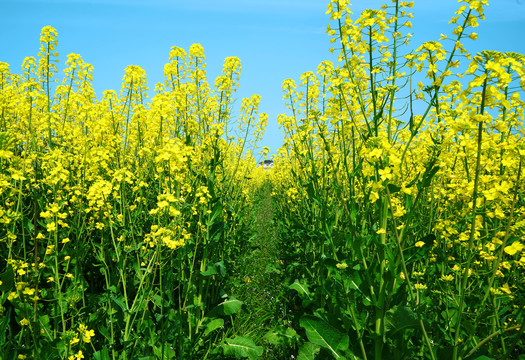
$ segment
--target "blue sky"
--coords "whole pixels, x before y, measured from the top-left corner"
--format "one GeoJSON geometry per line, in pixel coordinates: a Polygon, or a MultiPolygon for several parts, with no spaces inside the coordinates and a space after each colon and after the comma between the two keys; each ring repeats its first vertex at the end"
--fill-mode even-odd
{"type": "MultiPolygon", "coordinates": [[[[325,32],[329,19],[325,13],[328,0],[81,0],[0,0],[1,25],[0,38],[0,61],[9,63],[12,72],[19,73],[23,58],[38,54],[40,29],[49,24],[58,30],[60,62],[64,63],[68,53],[76,53],[94,66],[94,86],[99,97],[105,89],[119,89],[125,67],[132,64],[142,66],[146,71],[150,88],[162,80],[162,72],[172,45],[188,49],[192,43],[203,44],[207,60],[208,81],[212,84],[221,71],[224,57],[235,56],[241,58],[242,70],[238,99],[255,94],[262,95],[260,111],[270,114],[267,132],[260,146],[269,146],[273,154],[280,145],[283,137],[276,122],[277,115],[286,111],[282,98],[281,87],[283,79],[292,78],[298,81],[301,74],[306,71],[315,70],[320,61],[335,59],[329,52],[329,37],[325,32]]],[[[478,40],[466,42],[468,51],[475,52],[485,49],[525,53],[525,0],[491,0],[486,10],[486,18],[475,31],[479,34],[478,40]]],[[[453,27],[447,22],[459,5],[455,0],[415,0],[412,46],[416,47],[424,41],[438,40],[440,33],[450,34],[453,27]]],[[[354,0],[351,7],[355,18],[364,8],[377,8],[385,1],[373,0],[354,0]]]]}

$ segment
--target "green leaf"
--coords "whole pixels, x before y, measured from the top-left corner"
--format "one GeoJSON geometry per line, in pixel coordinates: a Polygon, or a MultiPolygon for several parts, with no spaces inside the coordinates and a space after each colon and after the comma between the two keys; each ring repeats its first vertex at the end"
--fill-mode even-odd
{"type": "Polygon", "coordinates": [[[221,277],[225,277],[226,273],[226,269],[224,263],[224,261],[221,261],[214,264],[209,264],[207,267],[206,271],[201,271],[200,274],[205,277],[208,277],[214,275],[220,274],[221,277]]]}
{"type": "Polygon", "coordinates": [[[93,356],[95,360],[109,360],[110,358],[110,357],[108,349],[106,347],[101,350],[94,353],[93,356]]]}
{"type": "Polygon", "coordinates": [[[201,271],[200,274],[205,277],[209,277],[210,276],[215,275],[218,273],[216,268],[215,265],[209,264],[206,271],[201,271]]]}
{"type": "Polygon", "coordinates": [[[256,346],[252,339],[238,336],[234,338],[226,338],[221,345],[226,356],[234,356],[238,359],[241,358],[245,358],[254,359],[261,356],[263,352],[263,348],[260,346],[256,346]]]}
{"type": "Polygon", "coordinates": [[[218,271],[221,276],[221,277],[225,277],[226,273],[226,267],[223,260],[221,260],[215,264],[215,266],[218,270],[218,271]]]}
{"type": "Polygon", "coordinates": [[[294,283],[289,286],[289,288],[297,291],[299,295],[302,299],[306,298],[311,299],[311,295],[309,291],[308,286],[307,284],[303,284],[301,283],[296,279],[294,283]]]}
{"type": "Polygon", "coordinates": [[[299,338],[296,332],[293,328],[286,328],[283,326],[277,326],[276,328],[271,330],[265,334],[264,339],[271,344],[278,345],[288,345],[295,344],[299,338]]]}
{"type": "Polygon", "coordinates": [[[305,328],[308,339],[313,343],[321,346],[329,350],[336,359],[342,359],[342,357],[338,351],[344,351],[348,349],[349,345],[349,337],[346,335],[340,332],[325,321],[315,316],[307,315],[300,318],[300,326],[305,328]]]}
{"type": "Polygon", "coordinates": [[[218,305],[209,312],[208,317],[224,316],[228,316],[237,313],[242,307],[243,302],[234,298],[231,298],[218,305]]]}
{"type": "Polygon", "coordinates": [[[110,296],[110,297],[121,309],[124,313],[127,311],[127,307],[123,300],[120,299],[113,295],[110,296]]]}
{"type": "Polygon", "coordinates": [[[4,292],[8,292],[12,289],[14,282],[14,273],[12,267],[9,267],[6,271],[1,274],[0,275],[0,279],[1,283],[0,287],[0,291],[4,292]]]}
{"type": "Polygon", "coordinates": [[[385,331],[394,334],[399,331],[409,328],[414,328],[416,329],[420,327],[419,320],[416,313],[408,307],[402,306],[395,306],[387,311],[385,318],[385,331]]]}
{"type": "Polygon", "coordinates": [[[419,186],[417,186],[421,189],[430,186],[431,182],[432,179],[437,172],[440,168],[439,166],[435,166],[430,169],[426,169],[428,170],[423,174],[423,178],[419,186]]]}
{"type": "Polygon", "coordinates": [[[174,359],[176,354],[175,355],[175,350],[171,348],[172,346],[171,344],[167,343],[165,343],[163,348],[161,343],[159,345],[154,347],[154,351],[156,359],[162,359],[160,358],[170,359],[174,359]],[[164,349],[164,354],[162,354],[162,353],[164,349]]]}
{"type": "Polygon", "coordinates": [[[314,360],[316,356],[320,351],[320,346],[312,343],[310,342],[306,342],[308,343],[303,344],[299,350],[298,356],[297,360],[314,360]]]}
{"type": "Polygon", "coordinates": [[[107,328],[105,326],[101,326],[97,329],[99,333],[103,335],[106,339],[110,341],[112,340],[107,328]]]}
{"type": "Polygon", "coordinates": [[[352,224],[354,224],[356,223],[357,213],[358,215],[358,210],[356,206],[354,204],[350,213],[350,217],[352,224]]]}
{"type": "Polygon", "coordinates": [[[208,323],[206,324],[206,328],[204,334],[204,336],[206,336],[213,331],[217,329],[222,327],[224,324],[224,320],[221,318],[215,318],[208,323]]]}
{"type": "Polygon", "coordinates": [[[393,194],[399,192],[401,189],[402,188],[394,184],[389,183],[387,186],[390,193],[393,194]]]}
{"type": "Polygon", "coordinates": [[[496,359],[483,355],[478,357],[477,357],[474,359],[472,360],[494,360],[496,359]]]}

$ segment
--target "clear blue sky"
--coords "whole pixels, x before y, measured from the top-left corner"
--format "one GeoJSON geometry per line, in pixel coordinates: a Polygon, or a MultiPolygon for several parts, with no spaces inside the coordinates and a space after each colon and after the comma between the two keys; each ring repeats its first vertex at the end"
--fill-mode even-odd
{"type": "MultiPolygon", "coordinates": [[[[65,62],[68,53],[77,53],[94,66],[94,85],[99,97],[105,89],[119,89],[125,67],[131,64],[138,65],[146,70],[150,89],[163,79],[162,72],[172,45],[188,49],[192,43],[202,43],[207,59],[208,81],[212,84],[221,71],[224,57],[235,56],[241,58],[242,70],[239,98],[256,93],[262,96],[260,110],[270,115],[267,132],[260,146],[270,146],[272,154],[281,145],[282,137],[276,119],[278,114],[287,112],[282,99],[281,86],[283,79],[292,78],[298,81],[301,73],[315,69],[322,60],[333,60],[333,56],[327,51],[330,46],[328,36],[325,32],[329,19],[325,13],[328,0],[0,0],[1,25],[0,38],[0,61],[9,63],[12,72],[19,73],[24,57],[38,54],[40,29],[49,24],[58,30],[58,48],[61,63],[65,62]]],[[[485,49],[525,53],[525,0],[489,0],[485,20],[475,31],[479,34],[478,41],[466,41],[468,51],[475,52],[485,49]]],[[[459,5],[455,0],[415,0],[412,46],[418,46],[422,41],[438,40],[440,33],[450,34],[453,27],[447,22],[459,5]]],[[[356,18],[364,8],[377,8],[386,1],[372,0],[353,0],[352,8],[356,18]]]]}

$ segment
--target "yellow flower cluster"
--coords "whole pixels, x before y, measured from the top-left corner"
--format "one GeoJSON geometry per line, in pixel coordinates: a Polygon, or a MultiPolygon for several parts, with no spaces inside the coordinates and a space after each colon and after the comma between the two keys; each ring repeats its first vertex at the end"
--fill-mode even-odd
{"type": "MultiPolygon", "coordinates": [[[[138,64],[125,67],[120,91],[106,90],[99,99],[93,88],[93,67],[76,54],[67,55],[62,81],[53,81],[59,76],[57,30],[48,26],[42,29],[39,57],[24,58],[21,74],[13,74],[7,63],[0,63],[0,210],[0,253],[15,281],[2,283],[8,300],[38,313],[25,313],[16,320],[24,327],[31,327],[30,317],[39,315],[38,328],[44,331],[46,341],[67,334],[66,323],[76,320],[86,305],[86,292],[97,286],[111,287],[125,293],[130,272],[143,284],[144,279],[155,279],[149,289],[158,288],[157,278],[161,265],[176,259],[184,262],[188,257],[185,251],[178,257],[177,251],[186,246],[201,257],[200,243],[223,238],[217,234],[217,224],[234,223],[235,208],[251,199],[257,187],[268,175],[261,169],[257,169],[254,157],[268,121],[268,115],[259,111],[260,95],[241,100],[239,128],[232,127],[233,94],[237,91],[241,69],[240,59],[233,57],[225,58],[222,74],[216,79],[214,89],[207,84],[204,48],[199,44],[192,45],[188,50],[172,47],[164,71],[164,80],[150,91],[145,71],[138,64]],[[98,283],[92,280],[94,268],[101,269],[105,280],[98,283]],[[253,181],[249,181],[251,172],[260,172],[253,181]],[[60,335],[58,329],[50,329],[62,322],[60,335]],[[47,303],[57,304],[51,311],[47,303]],[[120,265],[120,271],[111,270],[120,265]]],[[[81,324],[69,343],[91,343],[96,332],[81,324]]],[[[72,354],[68,359],[82,359],[85,353],[72,354]]],[[[29,334],[22,329],[19,339],[29,334]]],[[[185,276],[181,265],[181,278],[185,276]]]]}

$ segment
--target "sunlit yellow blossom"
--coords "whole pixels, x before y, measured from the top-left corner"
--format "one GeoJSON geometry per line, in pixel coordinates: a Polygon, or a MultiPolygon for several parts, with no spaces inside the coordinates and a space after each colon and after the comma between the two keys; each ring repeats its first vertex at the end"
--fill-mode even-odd
{"type": "Polygon", "coordinates": [[[504,250],[506,253],[512,256],[521,251],[525,248],[525,245],[524,245],[518,241],[516,241],[511,244],[511,245],[505,247],[504,250]]]}
{"type": "Polygon", "coordinates": [[[448,282],[454,280],[454,275],[448,274],[450,275],[443,275],[438,279],[442,281],[446,281],[448,282]]]}
{"type": "Polygon", "coordinates": [[[79,350],[78,353],[75,354],[68,357],[68,360],[77,360],[84,359],[84,356],[82,350],[79,350]]]}
{"type": "Polygon", "coordinates": [[[26,287],[23,292],[23,294],[31,296],[35,293],[35,289],[33,288],[26,287]]]}
{"type": "Polygon", "coordinates": [[[78,331],[80,335],[82,338],[83,342],[87,343],[91,342],[91,338],[95,336],[95,333],[93,329],[89,330],[86,325],[80,324],[78,328],[78,331]]]}
{"type": "Polygon", "coordinates": [[[505,293],[509,295],[512,294],[512,291],[511,291],[509,286],[508,283],[503,284],[505,285],[499,287],[500,290],[505,293]]]}

